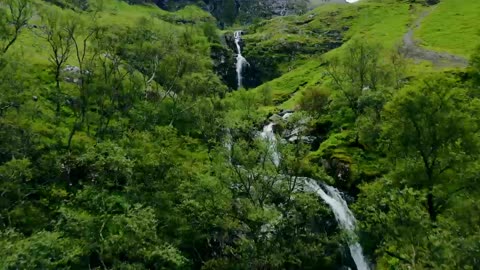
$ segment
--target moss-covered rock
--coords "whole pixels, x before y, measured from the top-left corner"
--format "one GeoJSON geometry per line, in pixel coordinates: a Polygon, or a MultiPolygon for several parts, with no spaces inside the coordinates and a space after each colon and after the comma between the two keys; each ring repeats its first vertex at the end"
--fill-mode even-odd
{"type": "Polygon", "coordinates": [[[211,48],[211,56],[213,60],[214,68],[215,72],[230,89],[235,89],[237,85],[236,73],[235,66],[235,60],[233,51],[230,48],[219,43],[214,43],[211,48]]]}

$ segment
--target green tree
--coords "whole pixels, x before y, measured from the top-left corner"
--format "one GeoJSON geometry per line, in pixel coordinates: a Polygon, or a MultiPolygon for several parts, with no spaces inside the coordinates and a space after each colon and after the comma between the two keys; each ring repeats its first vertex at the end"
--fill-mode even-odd
{"type": "Polygon", "coordinates": [[[431,220],[435,221],[444,208],[446,203],[458,190],[469,189],[474,183],[471,175],[466,174],[466,170],[477,158],[479,153],[478,128],[478,120],[476,116],[479,103],[477,99],[472,99],[467,90],[458,87],[452,78],[443,78],[433,77],[399,91],[395,96],[392,101],[387,104],[383,115],[383,135],[388,145],[388,152],[396,166],[396,179],[400,182],[420,190],[424,190],[426,194],[426,205],[431,220]]]}
{"type": "Polygon", "coordinates": [[[476,88],[480,87],[480,47],[478,47],[476,51],[472,56],[470,62],[470,67],[471,73],[473,77],[473,83],[475,88],[476,88]]]}
{"type": "Polygon", "coordinates": [[[30,236],[26,237],[10,229],[4,231],[0,231],[0,243],[5,248],[0,251],[0,267],[3,269],[36,269],[66,269],[73,266],[88,267],[88,263],[82,263],[81,259],[84,254],[82,243],[67,237],[61,233],[41,231],[30,236]]]}
{"type": "Polygon", "coordinates": [[[395,52],[391,53],[388,61],[382,60],[381,54],[383,50],[379,44],[365,42],[355,39],[348,46],[345,53],[340,56],[336,56],[328,59],[326,70],[331,80],[332,88],[338,92],[337,99],[340,103],[344,102],[352,111],[356,119],[368,108],[374,108],[379,115],[384,103],[389,94],[388,89],[393,88],[400,89],[405,65],[402,56],[395,52]],[[384,96],[383,100],[377,97],[384,96]]]}
{"type": "Polygon", "coordinates": [[[46,40],[50,47],[49,60],[52,66],[55,80],[56,89],[55,98],[57,115],[60,112],[63,96],[61,85],[62,78],[61,77],[62,70],[70,56],[74,45],[73,40],[74,30],[76,27],[75,23],[68,23],[70,18],[55,9],[46,9],[41,12],[42,23],[44,24],[40,29],[40,36],[46,40]]]}
{"type": "Polygon", "coordinates": [[[0,5],[0,50],[2,54],[6,53],[11,46],[15,43],[22,31],[28,24],[28,22],[32,16],[32,10],[31,1],[27,0],[5,0],[5,8],[0,5]]]}
{"type": "Polygon", "coordinates": [[[329,90],[325,88],[309,87],[302,92],[301,98],[299,102],[299,105],[301,109],[306,111],[317,117],[328,112],[328,107],[331,101],[330,96],[331,94],[329,90]]]}

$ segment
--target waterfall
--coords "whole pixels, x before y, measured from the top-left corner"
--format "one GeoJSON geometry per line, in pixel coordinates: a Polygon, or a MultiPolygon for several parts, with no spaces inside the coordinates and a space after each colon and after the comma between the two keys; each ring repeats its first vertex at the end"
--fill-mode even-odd
{"type": "MultiPolygon", "coordinates": [[[[335,217],[341,228],[351,235],[355,233],[356,219],[338,190],[324,183],[318,184],[315,180],[307,178],[301,178],[308,189],[306,190],[316,193],[333,211],[335,217]]],[[[280,163],[280,155],[277,150],[277,142],[274,131],[274,127],[275,123],[270,123],[264,127],[260,135],[263,139],[269,143],[269,152],[270,150],[273,163],[278,167],[280,163]]],[[[363,255],[363,251],[361,245],[355,239],[348,239],[349,243],[349,249],[352,257],[358,270],[370,270],[367,261],[363,255]]],[[[285,118],[288,119],[292,114],[288,114],[285,118]]]]}
{"type": "Polygon", "coordinates": [[[229,161],[229,163],[232,163],[232,142],[233,140],[231,132],[229,128],[228,127],[225,131],[226,135],[225,138],[224,145],[227,150],[228,157],[229,161]]]}
{"type": "Polygon", "coordinates": [[[265,140],[265,141],[269,143],[269,150],[271,153],[272,160],[275,166],[278,167],[280,163],[280,156],[276,148],[276,138],[274,132],[273,127],[275,124],[273,123],[267,124],[269,125],[264,126],[263,130],[260,134],[261,138],[265,140]]]}
{"type": "Polygon", "coordinates": [[[235,31],[234,34],[235,43],[237,50],[236,64],[237,82],[238,89],[242,88],[242,71],[244,66],[248,64],[247,60],[243,57],[240,42],[241,44],[243,30],[238,30],[240,31],[235,31]]]}
{"type": "MultiPolygon", "coordinates": [[[[329,205],[332,210],[337,221],[342,229],[346,230],[349,234],[353,234],[355,229],[356,220],[353,214],[349,208],[346,202],[342,197],[339,191],[333,187],[323,184],[319,185],[315,180],[311,179],[305,178],[305,183],[307,187],[308,187],[325,201],[329,205]]],[[[369,267],[363,254],[362,248],[358,241],[350,239],[349,248],[352,257],[355,263],[358,270],[369,270],[369,267]]]]}

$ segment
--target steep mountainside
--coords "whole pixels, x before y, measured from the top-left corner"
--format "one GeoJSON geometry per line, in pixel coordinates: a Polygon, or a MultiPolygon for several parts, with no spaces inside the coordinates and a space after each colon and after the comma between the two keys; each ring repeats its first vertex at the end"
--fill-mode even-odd
{"type": "Polygon", "coordinates": [[[267,0],[0,0],[0,248],[0,269],[327,269],[403,269],[478,269],[480,254],[480,96],[480,27],[477,20],[480,8],[477,0],[381,0],[339,1],[267,0]]]}
{"type": "Polygon", "coordinates": [[[307,0],[264,0],[260,1],[256,0],[206,0],[200,1],[186,0],[174,1],[164,0],[154,1],[154,2],[163,8],[173,10],[192,4],[197,5],[208,11],[217,18],[221,26],[228,25],[232,25],[237,20],[238,20],[244,23],[279,15],[281,16],[305,12],[311,3],[307,0]]]}

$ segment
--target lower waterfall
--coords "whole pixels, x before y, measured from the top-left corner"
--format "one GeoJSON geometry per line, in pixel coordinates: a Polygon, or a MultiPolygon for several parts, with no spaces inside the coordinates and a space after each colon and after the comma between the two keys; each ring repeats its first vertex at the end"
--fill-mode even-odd
{"type": "MultiPolygon", "coordinates": [[[[346,202],[342,197],[339,191],[335,188],[325,184],[318,184],[315,180],[306,178],[304,178],[305,184],[310,190],[314,192],[326,202],[329,205],[333,212],[335,217],[341,228],[345,230],[350,234],[354,234],[356,220],[353,214],[349,208],[346,202]]],[[[349,239],[349,250],[358,270],[369,270],[369,267],[365,258],[363,255],[363,251],[361,245],[355,240],[349,239]]]]}
{"type": "MultiPolygon", "coordinates": [[[[307,191],[317,194],[332,210],[337,221],[341,228],[351,235],[355,233],[356,220],[347,203],[343,198],[337,189],[324,183],[319,184],[316,180],[308,178],[301,178],[303,181],[307,191]]],[[[260,134],[261,138],[269,143],[269,151],[271,151],[271,155],[274,165],[278,167],[281,161],[281,157],[277,150],[277,142],[274,131],[274,127],[275,123],[270,123],[264,127],[263,130],[260,134]]],[[[348,238],[350,253],[358,270],[370,270],[366,259],[363,255],[363,251],[361,246],[358,241],[352,238],[348,238]]]]}

